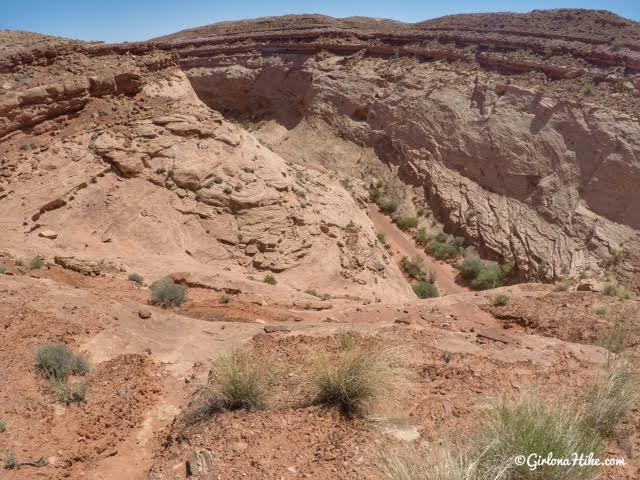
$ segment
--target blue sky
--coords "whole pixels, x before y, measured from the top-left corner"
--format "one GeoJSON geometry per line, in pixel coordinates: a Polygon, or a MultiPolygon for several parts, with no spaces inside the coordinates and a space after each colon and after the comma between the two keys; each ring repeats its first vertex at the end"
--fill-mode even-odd
{"type": "Polygon", "coordinates": [[[65,1],[47,0],[0,0],[0,29],[17,29],[86,40],[101,40],[110,42],[143,40],[184,29],[222,21],[294,13],[320,13],[338,17],[358,15],[389,18],[409,22],[414,22],[454,13],[501,11],[513,11],[524,12],[537,9],[569,7],[581,8],[606,9],[640,22],[640,0],[567,0],[563,2],[543,0],[491,0],[460,1],[398,0],[343,0],[315,1],[293,0],[238,0],[231,2],[196,0],[191,1],[165,0],[69,0],[65,1]]]}

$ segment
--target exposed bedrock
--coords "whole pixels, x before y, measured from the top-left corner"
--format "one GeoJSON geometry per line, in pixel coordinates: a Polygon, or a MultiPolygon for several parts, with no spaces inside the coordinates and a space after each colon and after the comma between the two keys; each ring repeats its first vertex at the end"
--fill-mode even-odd
{"type": "MultiPolygon", "coordinates": [[[[186,54],[179,60],[199,97],[212,108],[244,120],[274,119],[293,131],[302,119],[321,119],[332,127],[335,134],[363,146],[372,146],[383,161],[399,165],[406,181],[423,186],[432,208],[449,229],[470,239],[487,254],[513,262],[524,277],[549,279],[586,272],[600,272],[613,250],[637,251],[640,220],[640,121],[632,115],[574,99],[566,99],[543,88],[520,86],[500,74],[459,68],[442,62],[422,63],[415,59],[388,59],[368,57],[363,53],[345,58],[327,53],[266,55],[254,54],[190,58],[186,54]]],[[[637,275],[636,258],[630,255],[626,275],[637,275]]]]}

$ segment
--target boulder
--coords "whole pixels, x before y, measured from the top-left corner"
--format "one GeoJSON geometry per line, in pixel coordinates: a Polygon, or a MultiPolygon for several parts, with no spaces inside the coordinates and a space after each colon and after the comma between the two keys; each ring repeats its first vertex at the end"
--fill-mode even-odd
{"type": "Polygon", "coordinates": [[[214,466],[214,460],[213,455],[208,449],[195,449],[190,455],[186,463],[187,471],[187,476],[196,476],[205,474],[211,471],[214,466]]]}

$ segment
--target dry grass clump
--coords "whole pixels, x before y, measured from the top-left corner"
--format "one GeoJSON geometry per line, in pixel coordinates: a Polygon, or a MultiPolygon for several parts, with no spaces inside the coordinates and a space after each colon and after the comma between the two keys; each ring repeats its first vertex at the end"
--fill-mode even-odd
{"type": "Polygon", "coordinates": [[[80,357],[75,355],[69,348],[62,344],[48,344],[41,347],[36,354],[36,369],[39,374],[48,380],[53,382],[58,381],[65,381],[71,375],[84,375],[88,372],[89,368],[85,360],[80,357]]]}
{"type": "Polygon", "coordinates": [[[405,372],[401,365],[401,356],[398,350],[367,343],[354,335],[342,335],[340,341],[340,348],[335,356],[326,356],[316,359],[314,369],[310,381],[317,403],[336,407],[347,416],[362,415],[374,405],[388,398],[402,387],[406,378],[405,372]]]}
{"type": "Polygon", "coordinates": [[[606,438],[614,436],[621,421],[640,396],[640,373],[635,363],[627,356],[623,354],[609,360],[606,375],[596,383],[589,397],[585,414],[585,424],[606,438]]]}
{"type": "Polygon", "coordinates": [[[269,387],[269,379],[262,362],[249,353],[240,351],[235,351],[219,356],[215,361],[209,375],[209,383],[220,398],[223,408],[230,410],[242,409],[253,410],[262,409],[266,406],[269,387]]]}
{"type": "Polygon", "coordinates": [[[187,288],[176,283],[173,278],[168,276],[152,283],[150,287],[151,293],[150,303],[153,305],[160,305],[164,307],[179,306],[186,301],[187,288]]]}
{"type": "Polygon", "coordinates": [[[610,360],[605,376],[595,384],[584,406],[563,403],[559,401],[540,400],[533,397],[514,402],[503,402],[486,418],[476,434],[469,439],[469,447],[461,456],[446,450],[430,459],[415,460],[406,455],[392,451],[382,454],[379,462],[381,470],[392,480],[588,480],[597,477],[601,471],[598,466],[564,465],[538,465],[534,470],[526,463],[517,466],[514,458],[521,456],[542,459],[552,452],[554,459],[571,458],[575,454],[587,456],[592,453],[595,458],[602,458],[605,452],[605,440],[616,435],[620,423],[640,396],[640,376],[636,363],[626,355],[620,355],[610,360]]]}

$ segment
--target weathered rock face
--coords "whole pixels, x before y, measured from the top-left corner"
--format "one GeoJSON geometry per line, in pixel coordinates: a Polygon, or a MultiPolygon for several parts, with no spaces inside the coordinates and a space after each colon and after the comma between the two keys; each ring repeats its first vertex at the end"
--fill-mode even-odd
{"type": "MultiPolygon", "coordinates": [[[[264,120],[274,120],[288,130],[287,141],[294,137],[301,122],[312,123],[318,119],[332,128],[335,135],[373,149],[384,162],[399,165],[406,181],[424,187],[430,206],[451,231],[464,235],[488,254],[513,262],[526,278],[555,278],[587,271],[600,272],[613,250],[638,251],[640,184],[640,120],[635,113],[613,109],[598,96],[574,93],[563,95],[557,84],[547,84],[536,75],[520,77],[491,72],[485,57],[475,57],[466,64],[449,65],[417,58],[379,58],[364,49],[349,57],[327,53],[318,33],[312,41],[284,44],[274,39],[246,37],[260,53],[247,53],[246,45],[233,56],[232,46],[222,55],[201,51],[178,51],[179,61],[199,97],[210,106],[260,128],[264,120]]],[[[608,78],[614,75],[595,60],[583,73],[577,84],[591,81],[588,72],[608,78]]],[[[638,93],[633,85],[639,78],[631,72],[628,93],[612,93],[613,99],[626,98],[637,103],[638,93]]],[[[632,254],[625,273],[630,277],[638,273],[637,257],[632,254]]],[[[508,61],[524,65],[527,61],[511,56],[508,61]]],[[[547,61],[547,67],[565,68],[547,61]]],[[[549,70],[548,81],[558,76],[549,70]]]]}
{"type": "MultiPolygon", "coordinates": [[[[83,106],[74,118],[65,117],[63,128],[59,128],[55,119],[38,121],[38,129],[52,134],[27,137],[21,132],[12,133],[2,145],[4,163],[0,186],[4,229],[0,248],[26,257],[36,251],[64,267],[90,275],[100,274],[100,261],[120,263],[154,277],[177,271],[222,275],[227,284],[247,279],[252,273],[275,272],[284,287],[302,289],[315,288],[341,296],[348,287],[350,294],[374,300],[391,291],[395,297],[411,298],[411,291],[394,263],[376,240],[372,224],[351,194],[344,189],[333,174],[290,164],[198,100],[184,74],[173,65],[159,74],[137,77],[125,76],[126,82],[134,82],[137,93],[115,91],[95,97],[82,92],[83,106]]],[[[121,78],[117,72],[111,78],[121,78]]]]}
{"type": "Polygon", "coordinates": [[[31,190],[26,230],[31,233],[47,227],[61,233],[54,245],[64,245],[65,233],[50,220],[76,212],[72,200],[86,197],[88,191],[105,196],[111,213],[87,222],[87,235],[96,235],[102,249],[128,236],[158,254],[177,251],[199,261],[233,259],[233,265],[282,272],[324,259],[311,254],[331,243],[332,272],[370,286],[378,272],[388,258],[368,255],[374,233],[349,196],[324,173],[297,166],[309,159],[338,168],[380,160],[399,169],[402,180],[423,189],[430,208],[451,232],[464,236],[487,255],[514,263],[522,277],[548,279],[583,273],[600,274],[615,251],[627,252],[618,273],[628,279],[639,278],[640,180],[640,52],[637,24],[604,12],[562,11],[517,16],[464,16],[412,25],[397,22],[296,16],[209,26],[138,44],[100,45],[54,42],[40,50],[17,48],[0,58],[0,133],[10,140],[5,146],[23,153],[6,155],[0,197],[16,206],[21,203],[17,177],[31,190]],[[133,225],[132,193],[117,194],[123,184],[139,189],[141,199],[156,196],[133,225]],[[217,111],[250,127],[270,150],[245,131],[228,123],[217,111]],[[344,229],[351,218],[361,233],[356,243],[344,229]],[[188,240],[164,232],[188,224],[188,240]],[[97,221],[113,217],[116,209],[126,212],[108,226],[97,221]],[[46,132],[54,140],[37,143],[46,132]],[[608,25],[605,36],[594,25],[608,25]],[[334,148],[341,141],[353,147],[334,148]],[[214,110],[199,105],[198,98],[214,110]]]}

